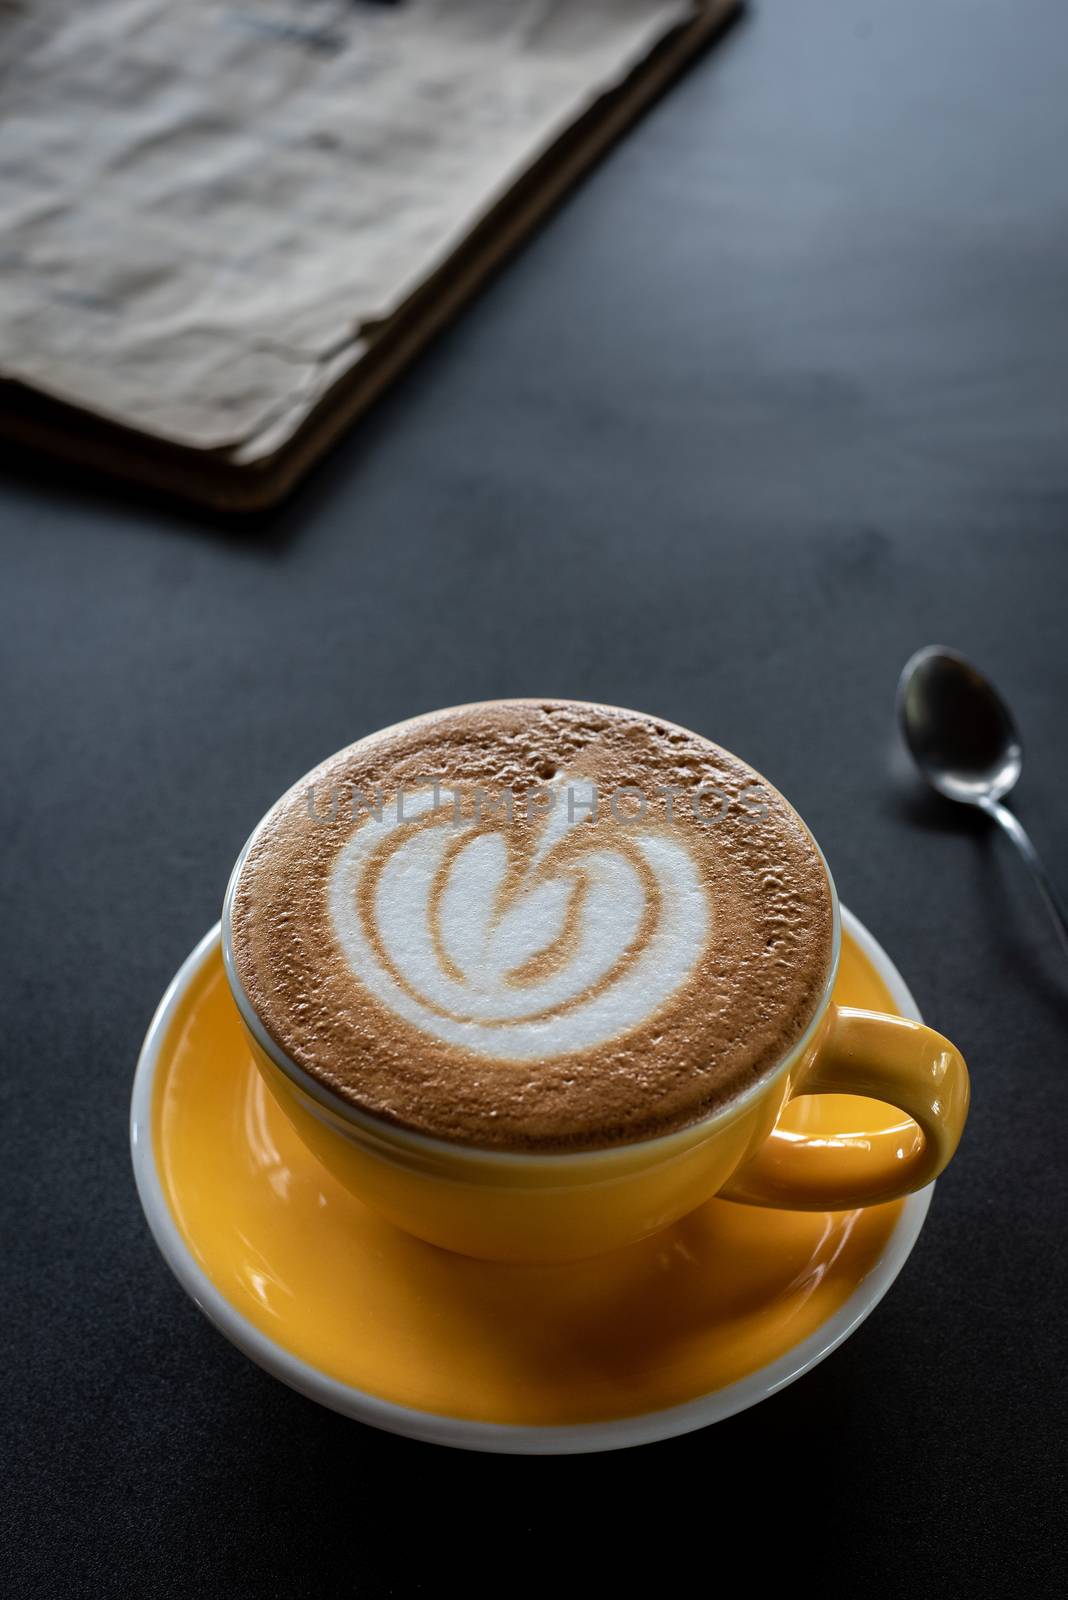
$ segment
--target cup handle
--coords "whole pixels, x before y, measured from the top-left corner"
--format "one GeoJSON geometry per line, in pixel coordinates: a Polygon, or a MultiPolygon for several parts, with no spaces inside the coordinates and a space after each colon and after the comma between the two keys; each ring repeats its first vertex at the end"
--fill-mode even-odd
{"type": "Polygon", "coordinates": [[[720,1192],[719,1197],[752,1205],[798,1210],[845,1210],[887,1202],[924,1187],[942,1172],[957,1148],[967,1115],[970,1093],[968,1072],[962,1056],[946,1038],[913,1020],[845,1007],[832,1007],[825,1033],[812,1060],[791,1089],[790,1099],[808,1094],[841,1094],[870,1097],[899,1108],[910,1121],[882,1131],[808,1136],[777,1127],[720,1192]]]}

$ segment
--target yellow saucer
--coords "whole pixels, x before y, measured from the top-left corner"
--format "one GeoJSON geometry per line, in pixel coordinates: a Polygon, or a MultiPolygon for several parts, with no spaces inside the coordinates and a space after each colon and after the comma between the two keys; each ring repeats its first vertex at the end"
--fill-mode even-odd
{"type": "MultiPolygon", "coordinates": [[[[669,1436],[725,1417],[769,1395],[822,1359],[866,1316],[899,1272],[922,1226],[931,1191],[865,1211],[814,1214],[763,1210],[714,1200],[662,1234],[609,1256],[561,1266],[510,1266],[453,1256],[400,1233],[342,1190],[311,1157],[270,1097],[249,1055],[224,977],[216,928],[189,957],[162,1001],[145,1041],[135,1082],[131,1130],[137,1185],[151,1228],[167,1261],[194,1300],[234,1343],[275,1375],[335,1410],[394,1431],[469,1448],[541,1453],[609,1448],[669,1436]]],[[[871,936],[846,911],[838,1002],[918,1016],[904,982],[871,936]]],[[[827,1096],[797,1101],[787,1112],[798,1131],[836,1133],[894,1127],[901,1114],[877,1102],[827,1096]]]]}

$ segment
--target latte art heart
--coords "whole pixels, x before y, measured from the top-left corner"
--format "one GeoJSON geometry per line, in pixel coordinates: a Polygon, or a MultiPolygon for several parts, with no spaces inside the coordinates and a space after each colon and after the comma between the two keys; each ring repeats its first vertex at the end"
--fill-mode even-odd
{"type": "Polygon", "coordinates": [[[556,1057],[595,1048],[648,1022],[691,976],[706,947],[712,921],[707,889],[681,834],[641,827],[592,828],[560,806],[548,815],[528,859],[517,861],[508,830],[455,821],[435,810],[433,793],[406,796],[401,820],[391,813],[358,827],[338,853],[329,878],[328,901],[332,930],[353,973],[376,1000],[424,1034],[488,1058],[517,1061],[556,1057]]]}

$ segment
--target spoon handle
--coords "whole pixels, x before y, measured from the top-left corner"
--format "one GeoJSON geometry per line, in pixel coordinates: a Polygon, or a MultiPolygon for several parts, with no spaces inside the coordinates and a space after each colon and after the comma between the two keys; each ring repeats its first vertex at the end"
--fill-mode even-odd
{"type": "Polygon", "coordinates": [[[991,800],[983,803],[982,809],[997,821],[1012,841],[1029,868],[1036,884],[1058,931],[1065,954],[1068,955],[1068,916],[1039,856],[1026,831],[1013,812],[1001,803],[991,800]]]}

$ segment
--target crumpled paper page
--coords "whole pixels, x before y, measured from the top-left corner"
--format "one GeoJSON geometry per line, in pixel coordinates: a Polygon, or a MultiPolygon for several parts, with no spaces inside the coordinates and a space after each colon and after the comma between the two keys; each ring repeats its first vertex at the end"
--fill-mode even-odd
{"type": "Polygon", "coordinates": [[[174,444],[255,454],[291,435],[338,374],[357,362],[374,325],[392,316],[555,139],[697,7],[688,0],[337,0],[0,0],[0,374],[174,444]]]}

